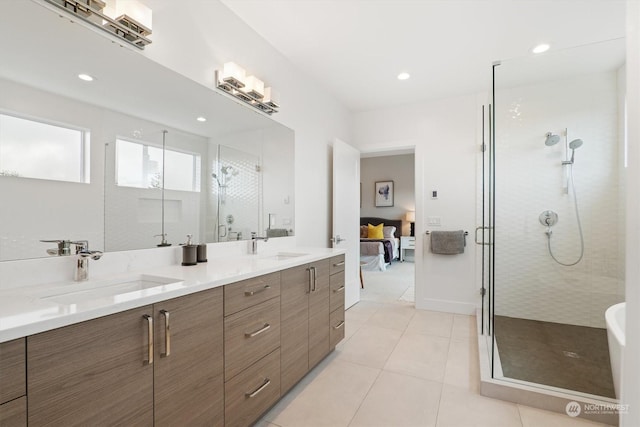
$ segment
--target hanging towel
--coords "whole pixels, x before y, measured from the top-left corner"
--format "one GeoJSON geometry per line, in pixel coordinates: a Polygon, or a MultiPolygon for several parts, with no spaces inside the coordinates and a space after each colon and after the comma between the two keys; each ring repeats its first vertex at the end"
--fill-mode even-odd
{"type": "Polygon", "coordinates": [[[463,230],[458,230],[456,231],[432,231],[430,235],[431,252],[435,254],[442,254],[447,255],[460,254],[464,253],[464,248],[466,244],[464,232],[463,230]]]}

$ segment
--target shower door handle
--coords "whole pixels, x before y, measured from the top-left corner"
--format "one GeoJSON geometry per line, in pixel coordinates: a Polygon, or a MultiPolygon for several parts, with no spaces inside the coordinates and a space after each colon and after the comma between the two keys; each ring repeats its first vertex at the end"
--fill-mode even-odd
{"type": "Polygon", "coordinates": [[[486,227],[480,226],[475,228],[475,243],[479,245],[489,245],[490,247],[491,243],[489,242],[483,242],[478,240],[478,231],[481,230],[484,238],[484,230],[491,230],[494,228],[492,227],[486,227]]]}

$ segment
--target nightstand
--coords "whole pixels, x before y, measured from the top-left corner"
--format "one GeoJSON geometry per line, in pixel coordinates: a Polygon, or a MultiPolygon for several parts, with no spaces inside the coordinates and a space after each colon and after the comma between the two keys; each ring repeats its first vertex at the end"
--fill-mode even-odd
{"type": "Polygon", "coordinates": [[[401,236],[400,241],[400,261],[404,263],[405,257],[405,252],[406,250],[410,250],[415,251],[415,236],[401,236]]]}

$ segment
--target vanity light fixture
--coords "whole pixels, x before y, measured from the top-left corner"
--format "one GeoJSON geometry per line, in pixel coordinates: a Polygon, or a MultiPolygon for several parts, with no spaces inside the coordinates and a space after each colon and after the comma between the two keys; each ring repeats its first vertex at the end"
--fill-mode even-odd
{"type": "Polygon", "coordinates": [[[200,116],[196,118],[197,121],[201,122],[205,122],[208,120],[205,117],[201,116],[200,116]]]}
{"type": "Polygon", "coordinates": [[[151,33],[152,10],[137,0],[109,0],[108,6],[104,0],[43,0],[47,3],[54,6],[70,16],[72,23],[77,17],[97,28],[107,32],[141,49],[152,42],[147,38],[151,33]]]}
{"type": "Polygon", "coordinates": [[[78,78],[84,81],[90,82],[94,80],[94,76],[93,78],[91,75],[84,73],[80,73],[79,75],[78,73],[78,78]]]}
{"type": "Polygon", "coordinates": [[[549,50],[550,49],[550,45],[545,43],[535,46],[532,50],[532,53],[537,54],[545,52],[549,50]]]}
{"type": "Polygon", "coordinates": [[[410,74],[406,72],[401,72],[403,73],[398,74],[397,78],[399,79],[397,80],[406,80],[410,78],[410,74]]]}
{"type": "Polygon", "coordinates": [[[270,115],[276,112],[279,107],[278,95],[269,87],[265,88],[264,82],[260,79],[253,75],[247,76],[245,70],[237,64],[233,62],[228,62],[223,65],[223,70],[215,70],[215,77],[216,87],[221,90],[270,115]]]}

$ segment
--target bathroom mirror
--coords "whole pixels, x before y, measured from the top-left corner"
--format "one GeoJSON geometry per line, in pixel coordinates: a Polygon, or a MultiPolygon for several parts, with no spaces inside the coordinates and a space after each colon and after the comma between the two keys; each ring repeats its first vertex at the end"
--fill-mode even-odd
{"type": "Polygon", "coordinates": [[[250,232],[292,235],[294,228],[294,132],[222,93],[197,83],[150,60],[136,49],[124,47],[35,1],[11,1],[5,3],[0,18],[0,50],[3,54],[3,66],[0,71],[0,192],[4,202],[0,214],[0,260],[13,260],[48,256],[46,250],[56,245],[39,240],[89,240],[91,249],[113,251],[156,247],[160,242],[163,229],[168,243],[179,244],[191,233],[198,243],[250,238],[250,232]],[[34,176],[2,163],[2,158],[15,157],[10,145],[1,142],[11,129],[26,129],[21,135],[38,135],[37,129],[43,128],[78,135],[73,150],[53,144],[48,130],[41,138],[32,137],[33,150],[22,149],[20,162],[50,175],[34,176]],[[233,170],[244,154],[252,159],[252,178],[248,176],[249,162],[242,163],[244,169],[233,170]],[[241,192],[247,179],[256,181],[250,195],[241,192]],[[70,169],[80,178],[71,180],[58,173],[70,169]],[[81,73],[92,75],[95,81],[87,82],[76,77],[81,73]],[[43,153],[42,147],[48,147],[41,159],[34,157],[33,152],[43,153]],[[239,197],[252,197],[250,204],[244,204],[239,197]],[[224,178],[223,167],[232,179],[224,178]],[[219,215],[220,205],[224,211],[224,218],[219,215]]]}

